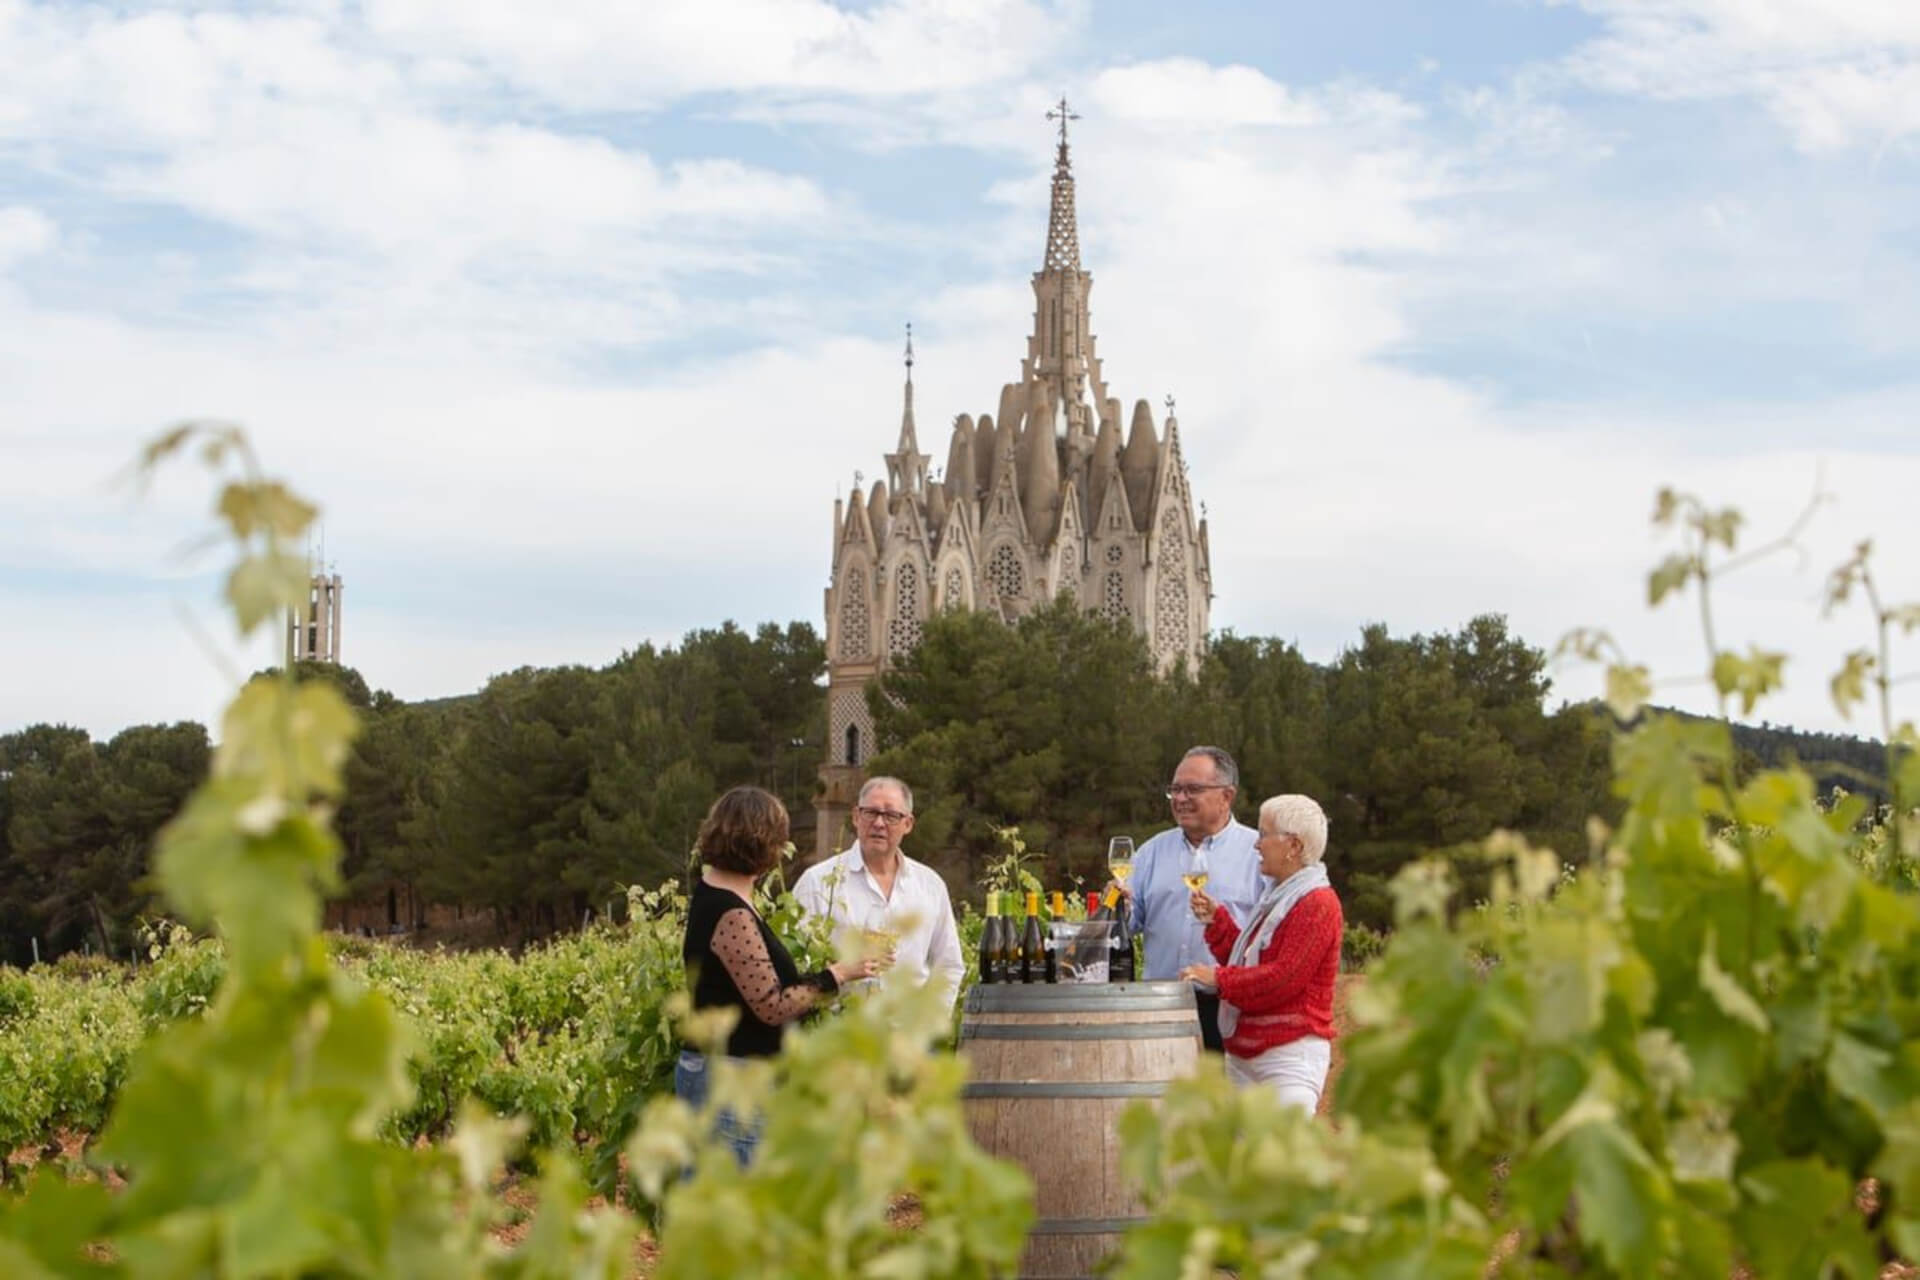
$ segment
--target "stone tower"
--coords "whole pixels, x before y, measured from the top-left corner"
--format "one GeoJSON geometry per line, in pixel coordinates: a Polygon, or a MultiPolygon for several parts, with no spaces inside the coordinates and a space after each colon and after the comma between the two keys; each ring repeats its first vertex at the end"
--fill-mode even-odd
{"type": "Polygon", "coordinates": [[[317,563],[310,574],[308,600],[304,610],[293,609],[288,612],[287,657],[289,662],[314,661],[339,665],[341,661],[341,635],[343,580],[340,575],[317,563]]]}
{"type": "Polygon", "coordinates": [[[894,659],[915,647],[928,614],[946,608],[989,609],[1009,620],[1064,592],[1085,609],[1131,625],[1145,637],[1161,671],[1199,661],[1208,634],[1211,582],[1207,532],[1190,489],[1171,398],[1161,424],[1145,400],[1137,401],[1123,431],[1121,401],[1110,396],[1089,322],[1090,275],[1081,265],[1067,125],[1072,117],[1063,102],[1054,114],[1060,129],[1042,268],[1031,277],[1036,309],[1019,380],[1002,386],[994,413],[954,418],[944,471],[934,480],[916,434],[909,332],[903,409],[895,450],[884,455],[887,474],[863,494],[858,471],[850,498],[834,503],[831,582],[825,591],[828,735],[816,832],[822,856],[838,845],[875,743],[865,687],[894,659]]]}

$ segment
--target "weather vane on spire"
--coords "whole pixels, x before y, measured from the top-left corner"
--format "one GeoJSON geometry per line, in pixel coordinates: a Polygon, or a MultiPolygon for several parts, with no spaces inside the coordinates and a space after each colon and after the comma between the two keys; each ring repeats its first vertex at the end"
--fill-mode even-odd
{"type": "Polygon", "coordinates": [[[1068,143],[1068,123],[1082,118],[1076,113],[1071,112],[1067,100],[1063,95],[1057,106],[1047,112],[1047,119],[1059,121],[1060,147],[1065,148],[1068,143]]]}
{"type": "Polygon", "coordinates": [[[1170,392],[1165,399],[1165,404],[1168,418],[1174,417],[1175,412],[1175,398],[1170,392]]]}

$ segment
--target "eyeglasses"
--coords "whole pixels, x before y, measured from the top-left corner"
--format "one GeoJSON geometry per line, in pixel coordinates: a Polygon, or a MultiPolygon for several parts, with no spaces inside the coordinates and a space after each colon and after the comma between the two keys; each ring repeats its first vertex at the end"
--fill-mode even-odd
{"type": "Polygon", "coordinates": [[[1189,784],[1181,783],[1170,786],[1165,792],[1167,799],[1196,797],[1208,790],[1219,789],[1229,789],[1231,784],[1189,784]]]}
{"type": "Polygon", "coordinates": [[[871,808],[862,806],[855,810],[859,816],[870,823],[896,825],[910,819],[912,815],[896,811],[871,808]]]}

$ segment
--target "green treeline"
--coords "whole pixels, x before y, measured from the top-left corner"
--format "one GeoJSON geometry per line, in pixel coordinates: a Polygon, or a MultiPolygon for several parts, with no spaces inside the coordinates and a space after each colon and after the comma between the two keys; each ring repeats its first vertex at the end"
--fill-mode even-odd
{"type": "MultiPolygon", "coordinates": [[[[1225,746],[1242,765],[1241,818],[1266,795],[1294,790],[1320,797],[1334,823],[1327,862],[1354,923],[1382,927],[1392,916],[1385,883],[1416,853],[1451,850],[1469,896],[1481,882],[1474,843],[1496,828],[1514,829],[1576,861],[1585,853],[1587,815],[1609,813],[1607,721],[1589,704],[1550,710],[1546,657],[1489,615],[1450,633],[1396,638],[1376,624],[1331,665],[1317,665],[1280,640],[1219,634],[1198,671],[1159,676],[1136,633],[1056,602],[1008,627],[987,614],[952,612],[928,620],[921,645],[870,692],[881,751],[869,768],[905,776],[915,788],[920,820],[908,848],[968,884],[1001,849],[993,828],[1018,824],[1050,883],[1095,880],[1109,834],[1144,835],[1168,825],[1163,787],[1181,751],[1199,741],[1225,746]]],[[[335,681],[363,718],[337,823],[350,897],[396,906],[401,926],[417,925],[431,905],[477,913],[504,937],[567,929],[626,884],[653,885],[681,873],[698,821],[719,789],[748,781],[784,797],[805,851],[824,734],[822,640],[808,623],[764,624],[751,634],[730,623],[688,634],[678,648],[640,647],[604,667],[525,668],[495,677],[475,695],[411,705],[374,689],[353,669],[306,665],[297,675],[335,681]]],[[[152,836],[206,772],[212,750],[202,725],[134,726],[103,744],[74,728],[39,725],[0,737],[0,960],[15,964],[86,947],[126,956],[136,920],[153,907],[145,877],[152,836]]],[[[1851,784],[1845,765],[1880,758],[1878,744],[1766,727],[1737,731],[1753,761],[1839,761],[1831,780],[1851,784]]]]}
{"type": "Polygon", "coordinates": [[[883,751],[870,768],[906,777],[924,794],[913,845],[962,857],[970,879],[998,849],[991,827],[1018,822],[1028,843],[1050,854],[1049,877],[1102,879],[1105,840],[1116,831],[1143,835],[1170,825],[1164,786],[1184,748],[1202,742],[1226,747],[1241,765],[1238,816],[1251,823],[1261,798],[1280,792],[1304,792],[1322,800],[1333,823],[1327,863],[1354,922],[1382,928],[1392,917],[1385,882],[1416,853],[1476,841],[1498,828],[1510,828],[1577,855],[1585,847],[1585,817],[1606,807],[1607,725],[1588,706],[1547,712],[1546,655],[1510,635],[1502,618],[1481,616],[1454,634],[1397,639],[1373,625],[1332,666],[1317,666],[1282,641],[1217,635],[1199,671],[1156,679],[1144,641],[1131,631],[1056,603],[1007,628],[985,614],[950,613],[930,622],[918,649],[887,676],[872,703],[883,751]]]}

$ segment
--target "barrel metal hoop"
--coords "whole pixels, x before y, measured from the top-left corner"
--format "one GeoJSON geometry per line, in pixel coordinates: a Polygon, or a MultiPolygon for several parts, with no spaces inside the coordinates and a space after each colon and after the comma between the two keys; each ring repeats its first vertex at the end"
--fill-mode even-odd
{"type": "Polygon", "coordinates": [[[1163,1096],[1167,1081],[1068,1081],[996,1082],[980,1081],[963,1085],[962,1099],[1017,1098],[1048,1098],[1055,1099],[1078,1098],[1147,1098],[1163,1096]]]}
{"type": "Polygon", "coordinates": [[[1124,1023],[1090,1022],[1014,1024],[998,1023],[962,1024],[960,1040],[1044,1040],[1048,1041],[1087,1040],[1199,1039],[1200,1029],[1192,1017],[1182,1020],[1124,1023]]]}
{"type": "Polygon", "coordinates": [[[1040,1218],[1036,1220],[1030,1230],[1030,1235],[1077,1235],[1120,1234],[1149,1220],[1145,1215],[1127,1217],[1089,1218],[1080,1219],[1040,1218]]]}
{"type": "Polygon", "coordinates": [[[1136,996],[1126,1000],[1098,997],[1084,997],[1077,994],[1070,996],[1000,996],[987,1001],[969,994],[966,1011],[971,1014],[1014,1013],[1098,1013],[1193,1010],[1196,1006],[1191,994],[1136,996]]]}

